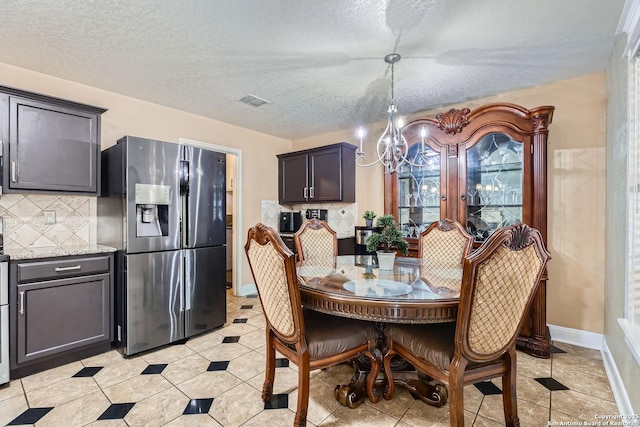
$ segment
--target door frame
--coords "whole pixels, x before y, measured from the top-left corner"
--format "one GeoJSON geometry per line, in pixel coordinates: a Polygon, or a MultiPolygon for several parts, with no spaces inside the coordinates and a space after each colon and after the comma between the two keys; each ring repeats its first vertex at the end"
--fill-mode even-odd
{"type": "Polygon", "coordinates": [[[238,196],[242,191],[242,150],[235,148],[180,137],[178,142],[181,144],[237,156],[236,166],[234,171],[235,175],[233,178],[236,185],[233,192],[233,206],[232,213],[233,217],[232,230],[233,239],[232,260],[232,287],[233,295],[240,296],[251,293],[251,289],[244,289],[244,287],[239,287],[238,282],[239,278],[242,277],[242,259],[238,254],[238,249],[243,247],[242,237],[240,231],[242,228],[242,198],[238,196]]]}

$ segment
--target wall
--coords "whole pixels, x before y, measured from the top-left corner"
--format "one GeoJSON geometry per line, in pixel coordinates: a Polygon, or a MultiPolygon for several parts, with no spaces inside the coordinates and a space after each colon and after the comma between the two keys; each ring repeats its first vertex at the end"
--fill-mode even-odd
{"type": "MultiPolygon", "coordinates": [[[[233,148],[241,149],[243,156],[243,187],[242,196],[243,221],[240,228],[241,234],[245,234],[248,227],[260,221],[261,215],[261,199],[277,200],[277,163],[276,154],[291,151],[291,141],[252,131],[236,126],[110,92],[5,64],[0,63],[0,84],[39,93],[106,108],[107,112],[102,115],[102,149],[112,146],[122,135],[131,135],[177,143],[180,137],[233,148]]],[[[253,282],[248,265],[243,254],[239,253],[242,259],[242,274],[238,280],[238,284],[249,284],[253,282]]],[[[248,107],[247,114],[251,113],[248,107]]]]}
{"type": "MultiPolygon", "coordinates": [[[[547,320],[550,324],[602,334],[604,330],[604,212],[605,162],[605,108],[606,96],[605,73],[598,73],[474,100],[419,114],[432,117],[437,113],[452,108],[467,107],[473,109],[486,103],[499,102],[510,102],[529,108],[550,104],[556,107],[549,134],[548,175],[549,182],[548,219],[548,248],[552,256],[549,266],[547,309],[547,320]]],[[[368,208],[381,213],[384,207],[382,167],[357,168],[356,191],[359,216],[368,208]]],[[[294,150],[341,141],[358,144],[353,128],[292,142],[294,150]]],[[[365,144],[365,151],[373,151],[374,135],[379,135],[384,124],[376,123],[369,132],[372,136],[365,144]]]]}
{"type": "Polygon", "coordinates": [[[617,320],[624,317],[626,279],[627,245],[627,230],[626,226],[627,196],[626,191],[627,173],[628,119],[627,115],[628,73],[628,65],[623,55],[627,37],[623,34],[618,37],[607,68],[607,143],[606,156],[607,162],[606,185],[606,232],[605,251],[606,255],[605,282],[605,339],[629,398],[635,414],[640,413],[640,395],[637,391],[637,380],[640,376],[640,368],[629,349],[617,320]]]}
{"type": "Polygon", "coordinates": [[[39,195],[5,194],[0,199],[0,215],[4,222],[4,243],[5,251],[10,253],[29,247],[49,247],[63,245],[86,245],[95,242],[96,199],[91,197],[69,196],[39,195]],[[56,212],[56,224],[45,224],[43,213],[44,209],[56,212]]]}

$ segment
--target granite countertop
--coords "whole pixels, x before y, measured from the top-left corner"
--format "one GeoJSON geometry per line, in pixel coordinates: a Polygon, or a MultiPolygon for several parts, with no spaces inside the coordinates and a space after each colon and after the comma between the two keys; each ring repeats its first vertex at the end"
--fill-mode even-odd
{"type": "Polygon", "coordinates": [[[9,248],[5,247],[4,253],[9,256],[11,260],[43,258],[66,256],[85,255],[90,254],[109,253],[117,251],[117,248],[96,244],[88,244],[86,245],[74,245],[45,247],[23,248],[9,248]]]}

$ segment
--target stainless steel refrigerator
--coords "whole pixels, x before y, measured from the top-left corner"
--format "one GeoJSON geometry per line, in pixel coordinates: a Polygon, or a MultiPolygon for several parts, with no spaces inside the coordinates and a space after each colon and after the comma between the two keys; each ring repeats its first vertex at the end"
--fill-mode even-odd
{"type": "Polygon", "coordinates": [[[98,222],[97,226],[98,242],[119,248],[117,255],[115,334],[118,346],[125,355],[138,353],[189,337],[222,325],[226,320],[225,223],[225,154],[193,147],[129,136],[125,136],[115,145],[102,152],[102,194],[97,203],[98,222]]]}

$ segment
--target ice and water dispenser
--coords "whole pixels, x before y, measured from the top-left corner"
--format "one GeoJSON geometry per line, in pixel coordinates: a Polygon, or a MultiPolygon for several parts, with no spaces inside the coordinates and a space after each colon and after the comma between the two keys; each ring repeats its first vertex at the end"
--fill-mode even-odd
{"type": "Polygon", "coordinates": [[[170,202],[170,186],[163,185],[135,184],[136,224],[136,237],[168,236],[168,210],[170,202]]]}

